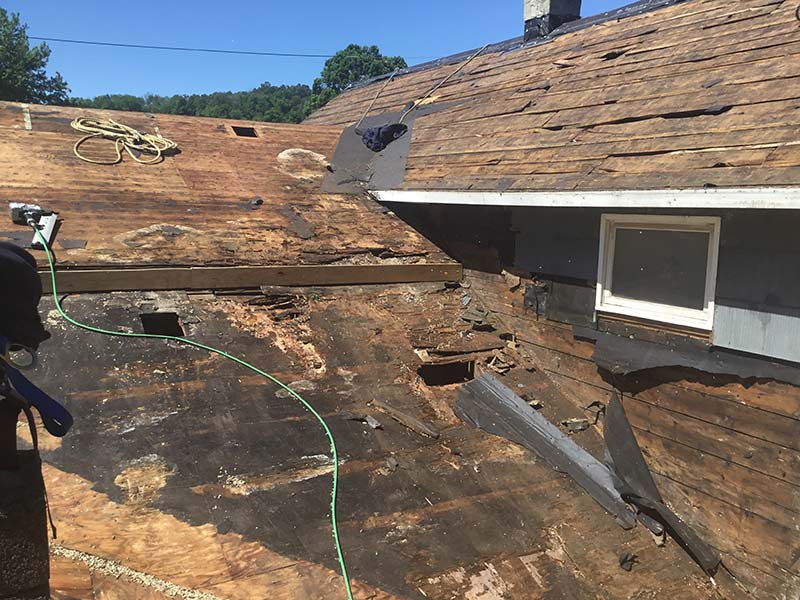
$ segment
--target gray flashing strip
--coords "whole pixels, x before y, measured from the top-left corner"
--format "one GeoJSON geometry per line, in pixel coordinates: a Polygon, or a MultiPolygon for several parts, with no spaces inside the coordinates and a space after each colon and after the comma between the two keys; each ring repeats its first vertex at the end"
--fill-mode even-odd
{"type": "MultiPolygon", "coordinates": [[[[600,24],[633,16],[644,14],[655,10],[689,1],[690,0],[641,0],[631,4],[606,12],[572,21],[557,28],[547,36],[524,44],[523,36],[516,37],[490,45],[484,52],[487,54],[520,50],[545,44],[562,35],[579,31],[600,24]]],[[[456,64],[465,60],[479,48],[475,48],[470,50],[443,57],[439,59],[419,64],[399,71],[395,77],[415,73],[442,66],[456,64]]],[[[378,76],[363,80],[351,85],[346,89],[357,89],[388,78],[392,73],[388,73],[378,76]]]]}
{"type": "Polygon", "coordinates": [[[575,192],[569,191],[507,192],[427,191],[408,191],[392,190],[372,192],[375,198],[381,202],[491,206],[528,207],[624,208],[707,209],[800,209],[800,186],[793,187],[734,188],[681,189],[667,190],[623,190],[575,192]]]}
{"type": "Polygon", "coordinates": [[[539,455],[557,470],[567,473],[602,506],[616,518],[621,527],[631,530],[636,524],[635,517],[616,489],[611,471],[530,406],[506,386],[491,375],[483,375],[461,387],[454,409],[458,417],[472,426],[522,445],[539,455]]]}

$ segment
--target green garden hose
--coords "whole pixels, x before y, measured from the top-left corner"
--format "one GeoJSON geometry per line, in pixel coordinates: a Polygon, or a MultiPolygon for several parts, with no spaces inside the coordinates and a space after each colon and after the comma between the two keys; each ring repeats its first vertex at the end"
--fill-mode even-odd
{"type": "Polygon", "coordinates": [[[65,312],[58,297],[55,265],[51,251],[44,237],[36,226],[32,225],[37,237],[45,250],[49,265],[53,297],[57,310],[61,317],[74,326],[90,332],[106,335],[129,338],[163,339],[198,348],[223,357],[248,369],[262,376],[275,384],[287,392],[305,407],[316,419],[322,427],[330,443],[331,452],[333,461],[333,482],[331,496],[331,522],[335,547],[348,600],[353,600],[352,592],[339,536],[336,512],[339,478],[339,469],[338,452],[331,429],[318,411],[307,401],[295,391],[270,374],[239,358],[219,349],[188,339],[174,336],[139,333],[130,333],[107,330],[95,327],[76,321],[65,312]]]}

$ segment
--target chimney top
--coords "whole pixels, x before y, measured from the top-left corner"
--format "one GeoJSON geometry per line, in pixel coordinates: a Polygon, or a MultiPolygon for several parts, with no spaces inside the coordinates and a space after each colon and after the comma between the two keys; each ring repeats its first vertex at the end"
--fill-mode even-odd
{"type": "Polygon", "coordinates": [[[524,0],[524,12],[525,24],[524,41],[528,42],[548,36],[551,32],[563,24],[580,18],[581,0],[524,0]]]}

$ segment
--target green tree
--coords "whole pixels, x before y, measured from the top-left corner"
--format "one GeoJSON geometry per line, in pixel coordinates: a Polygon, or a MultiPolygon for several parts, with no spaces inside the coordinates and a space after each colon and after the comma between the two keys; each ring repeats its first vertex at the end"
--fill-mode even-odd
{"type": "Polygon", "coordinates": [[[351,44],[326,62],[320,77],[316,79],[312,88],[302,84],[274,86],[267,82],[252,90],[239,92],[217,92],[209,94],[162,96],[149,94],[142,97],[118,94],[103,95],[92,98],[71,98],[68,103],[76,107],[145,112],[262,121],[299,123],[311,112],[322,106],[345,89],[349,85],[365,78],[378,76],[407,66],[402,57],[384,57],[377,46],[362,46],[351,44]]]}
{"type": "Polygon", "coordinates": [[[274,86],[266,82],[253,90],[240,92],[217,92],[209,94],[178,95],[170,96],[147,95],[143,97],[115,94],[98,96],[94,98],[72,98],[69,103],[77,107],[130,111],[262,121],[299,123],[304,117],[304,104],[311,94],[310,88],[306,85],[274,86]]]}
{"type": "Polygon", "coordinates": [[[312,89],[312,95],[306,102],[306,115],[322,107],[350,85],[366,78],[374,77],[407,67],[405,60],[399,56],[389,57],[383,56],[377,46],[362,46],[355,44],[351,44],[326,61],[320,77],[315,80],[312,89]]]}
{"type": "Polygon", "coordinates": [[[5,100],[45,104],[65,102],[69,91],[67,84],[58,72],[50,78],[45,71],[51,52],[45,42],[31,49],[27,35],[27,25],[22,24],[18,14],[8,12],[0,7],[0,99],[5,100]]]}
{"type": "Polygon", "coordinates": [[[131,95],[107,95],[96,96],[94,99],[73,98],[68,102],[74,106],[79,106],[89,108],[95,108],[141,112],[145,110],[145,99],[143,98],[131,95]]]}

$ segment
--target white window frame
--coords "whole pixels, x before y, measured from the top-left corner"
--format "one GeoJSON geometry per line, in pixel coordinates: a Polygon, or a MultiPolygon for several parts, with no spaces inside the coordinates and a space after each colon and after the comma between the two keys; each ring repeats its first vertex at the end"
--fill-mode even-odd
{"type": "Polygon", "coordinates": [[[596,312],[601,313],[610,313],[705,330],[712,330],[713,324],[721,219],[717,217],[694,216],[616,214],[603,214],[601,218],[600,245],[596,300],[596,312]],[[637,229],[709,233],[709,243],[707,259],[704,309],[700,310],[614,296],[612,292],[613,288],[613,269],[617,229],[637,229]]]}

